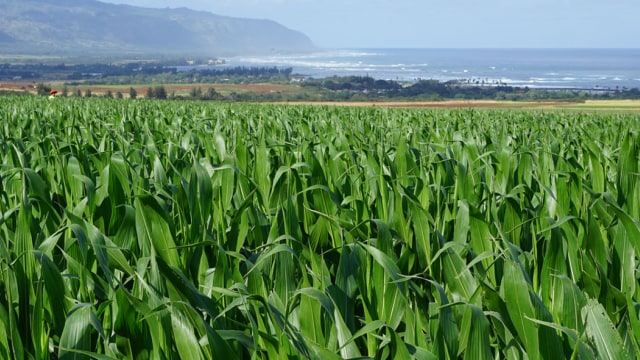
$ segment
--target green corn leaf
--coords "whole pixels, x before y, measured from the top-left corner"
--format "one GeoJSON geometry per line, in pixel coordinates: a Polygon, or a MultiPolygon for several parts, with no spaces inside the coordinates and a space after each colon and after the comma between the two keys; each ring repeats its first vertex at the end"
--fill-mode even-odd
{"type": "Polygon", "coordinates": [[[52,312],[53,324],[53,331],[59,336],[61,336],[65,321],[67,309],[65,298],[65,288],[63,279],[60,272],[57,267],[49,257],[42,253],[37,251],[33,251],[35,257],[40,263],[42,270],[41,274],[44,282],[44,285],[48,295],[50,310],[52,312]]]}
{"type": "Polygon", "coordinates": [[[469,222],[470,224],[469,215],[469,206],[466,201],[460,200],[457,204],[458,207],[457,212],[453,237],[453,241],[462,244],[467,244],[467,239],[470,229],[469,222]]]}
{"type": "Polygon", "coordinates": [[[379,320],[375,320],[366,324],[362,327],[355,333],[353,335],[350,339],[341,345],[340,349],[351,344],[357,339],[361,337],[370,333],[373,333],[387,326],[383,321],[379,320]]]}
{"type": "Polygon", "coordinates": [[[105,355],[99,353],[74,349],[75,350],[69,350],[70,353],[72,353],[82,359],[103,360],[119,360],[119,358],[117,357],[105,355]]]}
{"type": "Polygon", "coordinates": [[[138,239],[143,245],[141,246],[149,248],[156,254],[171,266],[180,267],[180,261],[170,226],[166,217],[167,215],[165,210],[161,208],[157,200],[150,196],[141,196],[136,198],[134,203],[136,214],[136,230],[138,239]]]}
{"type": "Polygon", "coordinates": [[[582,310],[582,315],[585,326],[586,334],[592,344],[594,345],[598,358],[605,359],[615,360],[631,359],[625,348],[622,340],[612,323],[610,319],[607,315],[603,305],[589,298],[586,305],[582,310]]]}
{"type": "MultiPolygon", "coordinates": [[[[454,248],[459,247],[457,242],[451,242],[442,247],[442,259],[444,275],[447,286],[458,296],[460,296],[467,301],[477,303],[478,306],[481,299],[476,297],[478,288],[479,288],[478,283],[471,272],[467,267],[464,260],[454,248]]],[[[437,254],[434,258],[438,257],[437,254]]]]}
{"type": "Polygon", "coordinates": [[[304,295],[310,298],[314,299],[319,302],[322,307],[327,313],[327,314],[332,315],[334,311],[334,305],[330,297],[325,294],[319,290],[314,288],[303,288],[296,291],[297,295],[298,294],[304,295]]]}
{"type": "Polygon", "coordinates": [[[204,356],[200,348],[200,346],[193,327],[186,316],[177,308],[173,308],[170,310],[171,314],[172,331],[174,336],[174,340],[180,357],[184,359],[204,359],[204,356]]]}
{"type": "Polygon", "coordinates": [[[45,326],[44,311],[45,313],[44,302],[44,293],[42,284],[39,284],[35,292],[34,310],[33,311],[31,321],[31,329],[32,333],[31,339],[35,353],[37,358],[46,358],[48,351],[48,334],[45,326]]]}
{"type": "Polygon", "coordinates": [[[530,298],[529,289],[529,285],[523,275],[521,268],[513,261],[506,262],[504,276],[502,281],[501,292],[507,307],[508,313],[514,325],[520,340],[523,344],[530,358],[537,359],[541,359],[537,325],[528,319],[535,319],[534,308],[530,298]]]}
{"type": "Polygon", "coordinates": [[[633,218],[616,204],[609,197],[605,196],[605,201],[609,207],[616,215],[621,221],[628,235],[628,240],[631,244],[636,252],[636,256],[640,256],[640,221],[633,218]]]}
{"type": "Polygon", "coordinates": [[[338,342],[340,355],[345,359],[353,358],[361,356],[361,354],[356,344],[350,341],[353,337],[352,333],[347,326],[342,316],[336,307],[333,314],[334,321],[334,325],[337,331],[337,340],[338,342]]]}
{"type": "Polygon", "coordinates": [[[466,346],[461,346],[460,350],[464,350],[464,359],[488,359],[493,358],[489,336],[490,330],[490,324],[482,309],[475,305],[469,304],[462,321],[461,332],[461,337],[466,346]]]}
{"type": "Polygon", "coordinates": [[[443,336],[449,355],[453,356],[458,354],[458,348],[460,335],[459,332],[459,328],[454,315],[453,307],[449,306],[450,304],[449,300],[443,287],[439,284],[433,281],[428,281],[434,286],[438,292],[440,305],[439,310],[438,333],[443,336]]]}
{"type": "Polygon", "coordinates": [[[591,184],[592,190],[596,193],[603,193],[605,190],[605,177],[602,163],[600,161],[597,155],[594,151],[589,151],[589,166],[591,178],[591,184]]]}
{"type": "Polygon", "coordinates": [[[555,290],[554,299],[554,310],[556,317],[562,325],[568,328],[573,329],[580,333],[584,330],[584,325],[582,319],[581,312],[587,301],[584,295],[577,285],[566,276],[561,276],[555,279],[554,292],[555,290]]]}
{"type": "Polygon", "coordinates": [[[188,280],[184,273],[181,272],[176,268],[168,264],[161,258],[157,259],[158,267],[162,275],[167,281],[173,285],[175,289],[179,291],[185,301],[195,308],[203,309],[209,316],[214,317],[218,316],[218,311],[212,303],[211,299],[205,296],[197,290],[193,284],[188,280]]]}
{"type": "Polygon", "coordinates": [[[364,249],[368,251],[375,261],[382,267],[389,278],[393,281],[400,291],[400,295],[404,296],[407,288],[405,283],[405,279],[396,263],[393,261],[385,254],[376,248],[369,245],[364,244],[360,244],[364,249]]]}
{"type": "Polygon", "coordinates": [[[2,305],[0,305],[0,356],[7,359],[11,358],[11,354],[10,337],[9,330],[6,321],[8,318],[6,311],[2,305]]]}
{"type": "Polygon", "coordinates": [[[80,304],[71,309],[65,323],[60,340],[58,355],[59,359],[64,360],[79,360],[90,359],[90,356],[79,353],[76,351],[91,351],[93,347],[91,339],[91,333],[93,328],[92,321],[92,310],[89,304],[80,304]]]}
{"type": "Polygon", "coordinates": [[[627,303],[629,314],[629,318],[632,336],[632,340],[634,348],[636,353],[640,353],[640,315],[639,317],[640,309],[640,304],[634,303],[629,295],[627,295],[627,303]]]}
{"type": "Polygon", "coordinates": [[[428,213],[417,204],[412,204],[412,225],[415,238],[418,260],[421,268],[431,267],[432,261],[432,256],[431,235],[429,227],[431,223],[428,217],[428,213]]]}
{"type": "Polygon", "coordinates": [[[570,344],[573,349],[571,358],[587,359],[591,360],[596,358],[593,351],[586,342],[586,339],[583,340],[580,335],[576,330],[562,326],[557,324],[536,319],[528,319],[535,323],[563,333],[569,338],[571,342],[570,344]]]}

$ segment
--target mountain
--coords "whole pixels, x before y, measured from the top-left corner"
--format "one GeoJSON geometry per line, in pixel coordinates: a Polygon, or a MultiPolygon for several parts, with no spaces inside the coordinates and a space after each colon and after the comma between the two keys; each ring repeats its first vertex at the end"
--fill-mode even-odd
{"type": "Polygon", "coordinates": [[[314,46],[307,36],[270,20],[244,19],[221,16],[207,12],[190,10],[186,8],[170,9],[155,9],[105,3],[93,0],[1,0],[0,5],[0,50],[4,53],[55,54],[155,54],[172,55],[181,54],[222,56],[244,54],[261,54],[275,52],[301,52],[313,50],[314,46]]]}

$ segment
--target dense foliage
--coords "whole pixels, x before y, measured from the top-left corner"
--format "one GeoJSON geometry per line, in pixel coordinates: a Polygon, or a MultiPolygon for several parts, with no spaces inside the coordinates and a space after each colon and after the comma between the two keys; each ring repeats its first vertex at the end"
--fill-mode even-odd
{"type": "Polygon", "coordinates": [[[421,79],[413,83],[404,85],[394,80],[376,80],[367,76],[336,76],[319,79],[309,79],[302,82],[303,87],[310,87],[332,91],[327,96],[334,99],[343,100],[384,99],[423,99],[432,100],[455,99],[483,99],[520,101],[543,100],[568,100],[579,101],[587,99],[640,99],[640,89],[636,88],[598,89],[552,89],[511,86],[504,83],[487,83],[472,79],[462,79],[443,82],[431,79],[421,79]]]}
{"type": "Polygon", "coordinates": [[[174,83],[217,83],[221,82],[234,83],[245,83],[275,81],[289,81],[292,72],[292,68],[229,66],[200,66],[205,64],[187,66],[187,60],[166,62],[132,62],[103,64],[99,63],[91,64],[0,64],[0,80],[21,80],[44,81],[56,80],[67,81],[69,85],[78,85],[81,80],[83,84],[97,85],[130,84],[143,84],[163,82],[174,83]]]}
{"type": "Polygon", "coordinates": [[[399,109],[228,104],[136,100],[1,98],[0,115],[0,359],[110,359],[315,358],[522,359],[626,359],[638,355],[640,336],[640,195],[640,118],[636,115],[599,115],[555,112],[399,109]]]}

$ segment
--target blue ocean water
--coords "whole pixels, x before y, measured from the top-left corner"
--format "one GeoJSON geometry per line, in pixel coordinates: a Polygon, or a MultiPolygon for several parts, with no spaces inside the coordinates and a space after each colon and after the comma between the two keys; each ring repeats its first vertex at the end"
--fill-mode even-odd
{"type": "Polygon", "coordinates": [[[291,55],[248,56],[227,58],[227,66],[266,66],[291,67],[295,73],[315,78],[319,78],[337,75],[366,75],[379,79],[407,81],[415,81],[421,79],[436,79],[441,81],[456,80],[464,80],[480,84],[503,84],[543,88],[600,88],[607,89],[640,88],[640,49],[340,49],[321,51],[309,54],[291,55]]]}

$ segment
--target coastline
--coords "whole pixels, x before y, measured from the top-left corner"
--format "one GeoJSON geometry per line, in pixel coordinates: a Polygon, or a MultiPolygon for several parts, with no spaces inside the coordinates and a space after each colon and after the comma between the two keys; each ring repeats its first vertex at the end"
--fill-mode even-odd
{"type": "Polygon", "coordinates": [[[508,86],[553,89],[597,89],[640,88],[640,49],[450,49],[404,48],[393,49],[377,48],[354,48],[350,49],[327,49],[307,54],[273,54],[266,56],[240,56],[227,59],[227,66],[264,66],[291,67],[294,73],[311,78],[324,78],[334,76],[370,76],[377,79],[413,82],[419,80],[431,79],[443,82],[455,80],[487,85],[500,83],[508,86]]]}

